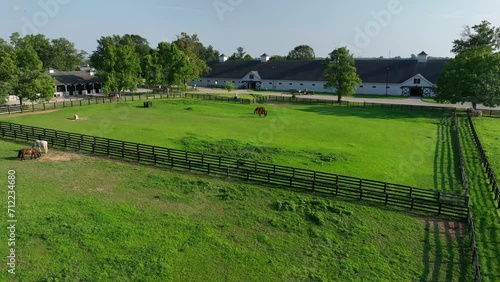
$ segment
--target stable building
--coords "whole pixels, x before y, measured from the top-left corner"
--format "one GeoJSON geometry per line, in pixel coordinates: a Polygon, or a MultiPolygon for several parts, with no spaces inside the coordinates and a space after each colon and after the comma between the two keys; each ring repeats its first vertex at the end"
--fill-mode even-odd
{"type": "Polygon", "coordinates": [[[54,78],[56,82],[54,86],[55,97],[59,97],[81,95],[97,94],[102,92],[102,84],[99,78],[95,74],[93,69],[84,70],[76,71],[60,71],[49,69],[48,72],[50,76],[54,78]]]}
{"type": "MultiPolygon", "coordinates": [[[[212,69],[209,73],[189,82],[189,86],[214,87],[225,87],[226,82],[232,82],[236,88],[287,91],[295,91],[336,92],[331,89],[324,89],[325,82],[322,71],[324,60],[290,61],[283,61],[271,60],[269,55],[263,54],[259,60],[245,61],[228,60],[227,56],[223,54],[218,61],[210,61],[206,64],[212,69]]],[[[356,94],[366,94],[402,96],[433,96],[432,87],[436,84],[445,64],[450,59],[430,59],[425,52],[421,52],[416,58],[408,59],[373,59],[361,58],[355,59],[355,65],[362,82],[356,89],[356,94]]]]}

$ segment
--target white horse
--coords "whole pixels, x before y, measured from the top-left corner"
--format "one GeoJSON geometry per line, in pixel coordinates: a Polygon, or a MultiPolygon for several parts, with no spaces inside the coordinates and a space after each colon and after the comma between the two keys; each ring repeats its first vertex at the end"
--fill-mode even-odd
{"type": "Polygon", "coordinates": [[[48,152],[48,142],[43,140],[35,140],[33,144],[32,143],[32,148],[38,148],[39,151],[42,151],[42,147],[46,155],[48,152]]]}

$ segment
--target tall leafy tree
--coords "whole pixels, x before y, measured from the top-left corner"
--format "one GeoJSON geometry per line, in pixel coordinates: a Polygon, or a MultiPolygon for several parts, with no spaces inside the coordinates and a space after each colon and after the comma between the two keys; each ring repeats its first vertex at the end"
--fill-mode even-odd
{"type": "Polygon", "coordinates": [[[77,66],[85,64],[86,51],[80,51],[76,49],[74,43],[70,41],[65,38],[60,38],[51,40],[51,58],[43,66],[47,68],[50,67],[55,69],[64,71],[75,70],[77,66]]]}
{"type": "MultiPolygon", "coordinates": [[[[179,51],[183,52],[187,58],[190,66],[189,68],[190,74],[187,76],[190,78],[199,78],[200,75],[209,71],[209,68],[206,64],[206,50],[202,43],[199,40],[197,34],[189,35],[183,31],[173,43],[179,51]]],[[[185,80],[184,83],[188,83],[185,80]]]]}
{"type": "Polygon", "coordinates": [[[153,86],[157,86],[162,84],[161,82],[162,68],[158,60],[158,54],[156,50],[154,50],[144,57],[142,61],[143,73],[143,77],[145,81],[146,85],[153,86]]]}
{"type": "Polygon", "coordinates": [[[251,55],[250,55],[245,52],[243,47],[238,47],[236,52],[232,54],[229,58],[229,60],[251,60],[253,59],[251,55]]]}
{"type": "Polygon", "coordinates": [[[16,74],[17,72],[15,57],[13,50],[6,48],[2,48],[0,45],[0,103],[4,102],[8,94],[12,93],[13,88],[16,84],[17,78],[16,74]]]}
{"type": "Polygon", "coordinates": [[[478,104],[494,107],[500,104],[500,54],[492,52],[490,45],[486,44],[482,46],[469,47],[460,52],[457,56],[446,64],[434,90],[437,95],[435,99],[439,102],[445,102],[458,103],[471,102],[475,110],[478,104]]]}
{"type": "Polygon", "coordinates": [[[132,46],[134,50],[138,55],[141,58],[147,55],[148,55],[152,48],[149,46],[149,42],[144,38],[138,35],[134,34],[125,34],[121,38],[117,39],[123,44],[132,46]]]}
{"type": "Polygon", "coordinates": [[[211,61],[218,60],[220,55],[220,53],[218,50],[214,50],[213,46],[211,45],[209,45],[209,46],[205,48],[205,54],[203,59],[206,61],[211,61]]]}
{"type": "Polygon", "coordinates": [[[315,58],[315,54],[313,48],[307,45],[299,45],[289,52],[288,56],[287,57],[288,60],[314,60],[315,58]]]}
{"type": "Polygon", "coordinates": [[[90,59],[91,63],[97,70],[97,74],[103,81],[103,91],[107,94],[112,91],[116,91],[120,93],[125,90],[135,90],[140,82],[140,75],[141,71],[139,55],[136,53],[134,44],[129,40],[120,40],[115,36],[112,37],[108,36],[98,40],[98,45],[97,50],[93,52],[90,59]]]}
{"type": "Polygon", "coordinates": [[[12,94],[18,96],[22,105],[24,99],[32,100],[43,99],[47,100],[53,97],[55,91],[54,86],[55,81],[45,70],[41,61],[38,57],[37,52],[29,45],[25,47],[16,47],[15,52],[15,57],[16,69],[14,83],[12,90],[12,94]]]}
{"type": "Polygon", "coordinates": [[[161,84],[163,88],[169,91],[173,86],[177,86],[181,89],[186,89],[186,83],[185,83],[188,79],[192,78],[193,72],[192,68],[193,66],[184,52],[178,48],[176,44],[171,44],[167,42],[160,42],[157,49],[158,55],[158,62],[161,67],[161,84]]]}
{"type": "Polygon", "coordinates": [[[484,46],[493,51],[500,49],[500,28],[497,28],[491,25],[491,23],[487,21],[482,21],[480,24],[472,26],[465,26],[461,38],[454,41],[453,44],[452,52],[458,54],[467,49],[474,47],[484,46]]]}
{"type": "Polygon", "coordinates": [[[353,56],[346,47],[341,47],[332,52],[324,61],[323,70],[324,77],[326,81],[325,88],[335,89],[338,97],[338,102],[340,103],[343,96],[351,95],[355,93],[356,86],[362,82],[357,73],[353,56]]]}

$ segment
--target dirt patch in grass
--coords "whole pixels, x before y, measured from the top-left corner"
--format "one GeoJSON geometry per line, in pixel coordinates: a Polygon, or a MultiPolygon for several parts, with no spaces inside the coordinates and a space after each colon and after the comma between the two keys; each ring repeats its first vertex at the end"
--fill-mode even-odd
{"type": "Polygon", "coordinates": [[[447,234],[458,237],[465,236],[466,232],[466,223],[462,222],[450,221],[441,220],[429,218],[430,219],[423,219],[422,221],[430,223],[434,228],[438,228],[440,231],[440,233],[447,234]]]}
{"type": "Polygon", "coordinates": [[[60,152],[50,152],[50,149],[48,154],[42,154],[42,156],[39,160],[43,162],[55,162],[66,161],[70,161],[74,159],[78,159],[82,157],[78,155],[79,154],[60,152]]]}

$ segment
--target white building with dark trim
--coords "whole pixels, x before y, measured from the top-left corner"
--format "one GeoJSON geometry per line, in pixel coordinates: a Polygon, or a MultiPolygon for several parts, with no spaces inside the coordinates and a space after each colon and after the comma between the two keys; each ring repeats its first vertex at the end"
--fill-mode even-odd
{"type": "MultiPolygon", "coordinates": [[[[323,60],[293,61],[281,61],[271,60],[269,55],[263,54],[259,60],[245,61],[228,60],[227,56],[221,55],[219,60],[206,63],[212,70],[207,74],[203,75],[198,79],[190,81],[189,86],[212,87],[224,87],[229,80],[237,88],[286,91],[293,90],[305,90],[319,92],[333,92],[332,90],[323,88],[326,82],[323,77],[323,60]]],[[[423,52],[413,59],[355,59],[355,64],[359,76],[362,80],[361,84],[357,86],[356,94],[368,94],[402,96],[433,96],[432,87],[436,84],[445,64],[450,59],[433,59],[423,52]]]]}

